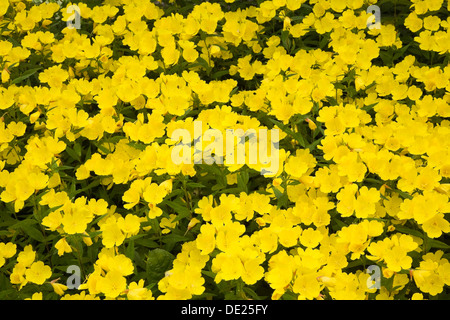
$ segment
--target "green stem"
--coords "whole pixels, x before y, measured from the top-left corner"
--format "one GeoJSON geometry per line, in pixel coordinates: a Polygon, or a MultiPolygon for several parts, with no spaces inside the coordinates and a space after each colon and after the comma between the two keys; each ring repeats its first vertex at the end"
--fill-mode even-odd
{"type": "Polygon", "coordinates": [[[185,195],[186,205],[190,213],[190,218],[192,218],[192,208],[191,199],[188,194],[186,184],[185,176],[183,174],[182,178],[182,182],[184,194],[185,195]]]}

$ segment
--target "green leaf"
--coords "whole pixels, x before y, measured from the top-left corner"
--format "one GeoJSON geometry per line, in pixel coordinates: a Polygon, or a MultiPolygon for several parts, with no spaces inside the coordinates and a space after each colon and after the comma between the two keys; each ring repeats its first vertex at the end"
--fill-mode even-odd
{"type": "Polygon", "coordinates": [[[428,248],[450,249],[450,245],[447,244],[438,240],[432,239],[428,237],[421,232],[417,230],[408,228],[403,226],[395,226],[396,230],[406,234],[408,234],[422,238],[426,244],[428,248]]]}
{"type": "Polygon", "coordinates": [[[450,249],[450,245],[447,244],[438,240],[432,239],[428,239],[427,241],[429,246],[432,248],[446,249],[450,249]]]}
{"type": "Polygon", "coordinates": [[[280,192],[276,187],[272,186],[272,188],[277,199],[281,198],[283,194],[283,193],[280,192]]]}
{"type": "Polygon", "coordinates": [[[96,179],[87,186],[84,188],[77,190],[73,192],[73,196],[77,195],[78,194],[91,189],[99,185],[100,185],[100,179],[96,179]]]}
{"type": "Polygon", "coordinates": [[[186,237],[178,234],[172,233],[170,233],[162,238],[162,242],[167,243],[171,243],[171,244],[179,242],[184,242],[189,241],[189,238],[186,237]]]}
{"type": "Polygon", "coordinates": [[[255,291],[248,287],[243,287],[243,290],[245,294],[254,300],[260,300],[264,298],[259,296],[258,295],[255,291]]]}
{"type": "Polygon", "coordinates": [[[158,248],[149,252],[147,259],[146,266],[147,278],[149,283],[153,283],[157,282],[164,277],[166,271],[170,270],[172,268],[172,264],[175,257],[169,252],[162,249],[158,248]]]}
{"type": "Polygon", "coordinates": [[[277,206],[279,208],[280,208],[287,205],[288,201],[288,197],[287,194],[283,193],[281,193],[278,189],[273,186],[272,185],[272,190],[273,190],[276,197],[278,201],[277,206]]]}
{"type": "Polygon", "coordinates": [[[385,51],[380,51],[380,55],[379,55],[383,62],[385,66],[391,66],[393,58],[391,54],[385,51]]]}
{"type": "Polygon", "coordinates": [[[167,199],[172,198],[176,196],[183,195],[184,193],[185,192],[181,189],[176,189],[174,190],[166,197],[167,199]]]}
{"type": "Polygon", "coordinates": [[[224,185],[216,184],[218,185],[214,185],[211,189],[213,191],[218,191],[225,188],[225,187],[224,185]]]}
{"type": "Polygon", "coordinates": [[[202,270],[201,273],[211,278],[211,279],[215,279],[216,275],[214,272],[206,270],[202,270]]]}
{"type": "Polygon", "coordinates": [[[330,39],[330,37],[326,34],[325,34],[319,43],[319,47],[320,49],[324,49],[328,43],[330,39]]]}
{"type": "Polygon", "coordinates": [[[30,69],[24,72],[22,75],[11,81],[11,84],[17,84],[30,77],[34,74],[39,70],[43,68],[41,67],[37,67],[39,68],[30,69]]]}
{"type": "MultiPolygon", "coordinates": [[[[106,154],[110,154],[111,152],[111,150],[110,150],[99,143],[95,145],[97,146],[96,147],[102,152],[106,154]]],[[[129,144],[130,146],[130,143],[129,144]]]]}
{"type": "Polygon", "coordinates": [[[11,229],[16,229],[32,225],[37,224],[37,222],[36,220],[32,218],[28,218],[28,219],[20,221],[10,226],[11,229]]]}
{"type": "Polygon", "coordinates": [[[159,247],[159,244],[156,242],[150,239],[144,239],[140,238],[142,239],[137,239],[135,240],[135,244],[139,246],[143,246],[149,248],[155,248],[159,247]]]}
{"type": "Polygon", "coordinates": [[[393,61],[394,61],[403,56],[408,48],[410,47],[413,42],[411,42],[409,43],[401,48],[401,49],[396,52],[393,57],[393,61]]]}
{"type": "Polygon", "coordinates": [[[248,186],[249,176],[247,171],[240,171],[242,172],[238,173],[237,178],[238,188],[242,191],[246,193],[248,193],[248,186]]]}
{"type": "Polygon", "coordinates": [[[206,69],[207,73],[209,74],[209,73],[211,69],[211,68],[206,60],[200,57],[199,58],[198,56],[197,61],[199,64],[201,66],[206,69]]]}
{"type": "Polygon", "coordinates": [[[284,31],[281,32],[281,38],[283,47],[289,52],[290,51],[291,43],[289,37],[290,35],[289,31],[284,30],[284,31]]]}
{"type": "Polygon", "coordinates": [[[76,161],[80,161],[81,159],[80,157],[75,150],[67,146],[66,145],[66,149],[65,150],[72,159],[76,161]]]}
{"type": "Polygon", "coordinates": [[[407,234],[408,234],[422,238],[423,238],[423,234],[419,231],[414,229],[412,229],[402,226],[395,226],[395,229],[400,232],[407,234]]]}
{"type": "Polygon", "coordinates": [[[240,193],[241,191],[241,189],[239,188],[226,188],[228,189],[224,189],[223,188],[222,193],[237,194],[236,195],[240,193]]]}
{"type": "Polygon", "coordinates": [[[378,102],[368,105],[365,106],[361,108],[361,109],[365,111],[369,111],[373,109],[374,106],[378,104],[378,102]]]}
{"type": "Polygon", "coordinates": [[[134,245],[134,240],[130,240],[128,243],[128,244],[125,251],[125,255],[132,260],[134,260],[134,254],[135,250],[134,245]]]}
{"type": "Polygon", "coordinates": [[[222,71],[218,71],[212,74],[212,78],[216,80],[220,79],[222,76],[227,75],[229,74],[229,70],[220,70],[222,71]]]}
{"type": "Polygon", "coordinates": [[[200,183],[190,182],[189,181],[186,185],[188,186],[186,187],[199,188],[205,188],[206,186],[200,183]]]}
{"type": "Polygon", "coordinates": [[[283,131],[294,138],[300,145],[301,147],[305,148],[306,146],[306,142],[302,135],[300,134],[295,133],[286,125],[276,120],[269,118],[269,120],[283,131]]]}
{"type": "Polygon", "coordinates": [[[75,143],[73,149],[77,155],[80,160],[81,158],[82,151],[81,144],[79,143],[75,143]]]}
{"type": "Polygon", "coordinates": [[[177,200],[171,201],[163,201],[162,205],[163,204],[166,204],[174,210],[177,215],[177,218],[174,220],[177,221],[185,217],[187,217],[191,215],[191,214],[190,210],[186,207],[186,205],[181,202],[180,198],[175,199],[177,200]]]}
{"type": "Polygon", "coordinates": [[[38,229],[31,225],[24,225],[20,227],[25,233],[33,239],[38,241],[40,242],[44,242],[45,240],[44,236],[43,235],[38,229]]]}
{"type": "Polygon", "coordinates": [[[318,144],[322,141],[323,137],[320,138],[312,142],[311,144],[307,145],[307,148],[311,150],[312,152],[315,149],[318,144]]]}

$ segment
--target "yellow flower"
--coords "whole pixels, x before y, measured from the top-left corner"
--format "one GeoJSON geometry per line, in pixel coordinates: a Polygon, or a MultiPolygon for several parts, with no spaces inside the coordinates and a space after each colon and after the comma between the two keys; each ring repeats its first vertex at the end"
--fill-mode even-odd
{"type": "Polygon", "coordinates": [[[299,299],[311,299],[318,298],[322,289],[321,282],[317,279],[317,275],[314,273],[310,273],[308,274],[302,274],[298,275],[294,282],[292,289],[295,292],[299,294],[299,299]]]}
{"type": "Polygon", "coordinates": [[[414,11],[410,13],[405,20],[405,25],[410,31],[415,32],[420,31],[418,30],[422,29],[423,23],[422,19],[420,19],[417,15],[414,11]]]}
{"type": "Polygon", "coordinates": [[[91,220],[92,217],[87,213],[87,210],[79,209],[75,209],[68,212],[65,212],[61,220],[63,227],[65,232],[69,234],[84,233],[86,229],[88,224],[91,220]]]}
{"type": "Polygon", "coordinates": [[[117,221],[116,217],[112,216],[107,218],[105,222],[101,225],[100,229],[102,232],[102,242],[106,248],[110,248],[114,246],[118,246],[122,244],[125,239],[125,235],[121,229],[117,221]]]}
{"type": "Polygon", "coordinates": [[[411,298],[411,300],[424,300],[423,294],[421,293],[414,293],[411,298]]]}
{"type": "Polygon", "coordinates": [[[119,218],[117,222],[119,226],[119,227],[125,234],[128,237],[135,235],[139,232],[140,228],[140,218],[137,216],[133,214],[128,214],[123,218],[119,218]]]}
{"type": "Polygon", "coordinates": [[[17,246],[13,243],[11,242],[7,242],[9,243],[0,243],[0,267],[2,267],[6,261],[6,259],[10,258],[15,255],[17,246]]]}
{"type": "Polygon", "coordinates": [[[322,234],[319,230],[315,230],[311,228],[310,228],[303,230],[300,236],[300,243],[305,246],[309,248],[315,248],[320,242],[323,238],[322,234]]]}
{"type": "Polygon", "coordinates": [[[9,7],[9,0],[0,0],[0,16],[4,16],[6,13],[9,7]]]}
{"type": "Polygon", "coordinates": [[[395,246],[385,254],[385,260],[389,269],[395,272],[399,272],[403,269],[408,269],[411,267],[412,259],[411,257],[407,256],[407,252],[404,248],[395,246]]]}
{"type": "Polygon", "coordinates": [[[0,256],[1,256],[5,258],[10,258],[15,255],[16,251],[17,245],[11,242],[7,242],[9,243],[0,243],[0,256]]]}
{"type": "Polygon", "coordinates": [[[32,282],[36,284],[41,285],[52,275],[51,268],[43,263],[42,261],[37,261],[39,262],[34,262],[25,272],[25,277],[27,281],[32,282]]]}
{"type": "Polygon", "coordinates": [[[425,30],[436,31],[439,29],[439,28],[441,21],[439,17],[435,16],[429,16],[425,18],[424,18],[423,22],[425,30]]]}
{"type": "Polygon", "coordinates": [[[20,252],[17,258],[17,263],[25,267],[29,267],[34,261],[36,257],[36,254],[31,245],[27,245],[22,252],[20,252]]]}
{"type": "Polygon", "coordinates": [[[175,220],[177,216],[175,214],[171,214],[170,213],[169,218],[162,218],[160,223],[160,227],[163,229],[162,232],[163,234],[167,234],[171,232],[171,230],[175,228],[177,226],[178,222],[179,221],[173,221],[175,220]]]}
{"type": "Polygon", "coordinates": [[[269,263],[269,268],[268,272],[266,272],[264,277],[265,279],[273,289],[278,290],[284,292],[286,287],[291,283],[294,272],[294,265],[295,267],[294,257],[290,256],[283,250],[278,253],[270,258],[269,263]]]}
{"type": "Polygon", "coordinates": [[[161,203],[165,195],[164,188],[160,186],[155,183],[152,183],[148,186],[147,186],[143,193],[143,197],[146,202],[153,204],[157,204],[161,203]]]}
{"type": "Polygon", "coordinates": [[[268,228],[264,228],[254,233],[253,233],[251,237],[255,243],[260,249],[262,252],[267,253],[271,253],[275,251],[277,249],[278,245],[278,237],[277,235],[272,229],[268,228]]]}
{"type": "Polygon", "coordinates": [[[115,269],[111,269],[113,270],[108,271],[105,276],[98,279],[98,283],[97,285],[100,291],[105,294],[106,298],[111,298],[113,299],[117,297],[126,290],[127,283],[125,278],[120,272],[115,269]]]}
{"type": "Polygon", "coordinates": [[[180,55],[180,51],[178,51],[176,47],[174,42],[170,45],[166,46],[161,50],[161,54],[163,58],[164,62],[164,64],[168,67],[178,62],[180,55]]]}
{"type": "Polygon", "coordinates": [[[308,173],[308,169],[309,170],[315,167],[316,163],[316,159],[310,154],[309,149],[305,149],[301,150],[297,150],[295,156],[290,156],[285,164],[285,172],[295,178],[299,178],[308,173]]]}
{"type": "Polygon", "coordinates": [[[183,50],[183,52],[182,54],[184,59],[189,62],[193,62],[196,61],[199,55],[195,47],[195,43],[194,43],[190,41],[182,41],[184,42],[179,42],[179,43],[183,50]]]}
{"type": "Polygon", "coordinates": [[[340,190],[336,197],[339,201],[337,205],[337,210],[343,217],[350,216],[353,214],[355,207],[356,199],[355,195],[357,190],[357,186],[355,184],[351,184],[344,187],[344,188],[340,190]]]}
{"type": "Polygon", "coordinates": [[[50,283],[52,286],[55,292],[56,293],[60,296],[64,295],[65,290],[67,290],[67,286],[62,284],[51,281],[50,283]]]}
{"type": "Polygon", "coordinates": [[[138,283],[134,282],[131,282],[128,287],[127,296],[128,300],[152,300],[156,299],[152,296],[152,294],[151,290],[144,288],[144,281],[142,278],[138,283]]]}
{"type": "Polygon", "coordinates": [[[196,240],[196,244],[197,248],[201,251],[201,253],[205,255],[209,254],[215,249],[216,245],[216,241],[215,237],[216,233],[216,228],[211,224],[203,224],[200,229],[200,233],[197,237],[196,240]]]}
{"type": "Polygon", "coordinates": [[[64,254],[64,253],[68,253],[72,252],[72,249],[65,238],[61,238],[55,245],[55,247],[58,251],[58,255],[60,256],[64,254]]]}
{"type": "Polygon", "coordinates": [[[62,215],[60,211],[51,211],[47,216],[43,218],[42,222],[42,226],[43,225],[49,229],[49,230],[54,231],[58,228],[59,228],[62,223],[62,215]]]}
{"type": "Polygon", "coordinates": [[[394,25],[387,25],[381,24],[380,34],[377,38],[377,42],[380,46],[385,47],[393,46],[396,41],[396,35],[397,33],[394,25]]]}
{"type": "Polygon", "coordinates": [[[359,218],[367,218],[372,216],[375,214],[376,210],[375,204],[380,200],[380,194],[378,190],[374,188],[368,189],[365,185],[358,190],[359,194],[357,197],[355,204],[355,216],[359,218]]]}
{"type": "Polygon", "coordinates": [[[49,87],[54,87],[61,88],[64,81],[68,79],[69,75],[67,71],[62,69],[58,66],[53,66],[40,73],[39,78],[41,82],[47,83],[51,86],[49,87]]]}
{"type": "Polygon", "coordinates": [[[151,203],[149,203],[149,209],[150,209],[148,213],[148,218],[151,219],[155,219],[155,218],[160,216],[164,213],[163,212],[160,208],[155,205],[151,203]]]}
{"type": "Polygon", "coordinates": [[[33,294],[31,298],[25,298],[25,300],[43,300],[43,296],[42,292],[37,292],[33,293],[33,294]]]}

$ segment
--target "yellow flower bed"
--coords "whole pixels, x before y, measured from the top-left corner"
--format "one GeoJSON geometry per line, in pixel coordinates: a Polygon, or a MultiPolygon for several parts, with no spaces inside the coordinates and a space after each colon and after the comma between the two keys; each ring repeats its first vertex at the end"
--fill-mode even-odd
{"type": "Polygon", "coordinates": [[[450,2],[446,0],[306,0],[211,1],[89,0],[84,2],[0,0],[0,299],[424,299],[448,299],[450,281],[450,65],[450,2]],[[230,132],[255,132],[242,138],[240,145],[223,156],[230,132]],[[233,161],[240,146],[247,150],[241,161],[233,161]],[[184,151],[183,161],[175,161],[174,154],[184,151]],[[366,9],[374,4],[379,16],[366,9]]]}

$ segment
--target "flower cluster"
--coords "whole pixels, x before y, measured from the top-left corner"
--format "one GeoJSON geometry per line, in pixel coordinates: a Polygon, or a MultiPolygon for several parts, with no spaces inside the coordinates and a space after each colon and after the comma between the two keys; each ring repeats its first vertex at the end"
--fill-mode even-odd
{"type": "Polygon", "coordinates": [[[442,299],[448,296],[450,281],[450,65],[450,1],[439,0],[406,0],[394,3],[371,0],[338,0],[188,1],[112,0],[79,2],[27,0],[0,0],[0,283],[0,299],[442,299]],[[208,161],[201,157],[202,151],[217,157],[220,152],[195,130],[199,122],[202,133],[207,130],[256,132],[277,129],[280,133],[268,143],[279,145],[274,149],[248,135],[238,137],[245,152],[245,163],[208,161]],[[367,7],[379,4],[381,12],[377,27],[369,27],[367,7]],[[177,163],[173,157],[181,142],[192,161],[177,163]],[[267,158],[275,153],[279,164],[275,171],[263,174],[267,158]],[[188,134],[190,142],[172,138],[180,129],[188,134]],[[256,143],[260,146],[259,159],[251,148],[256,143]]]}

